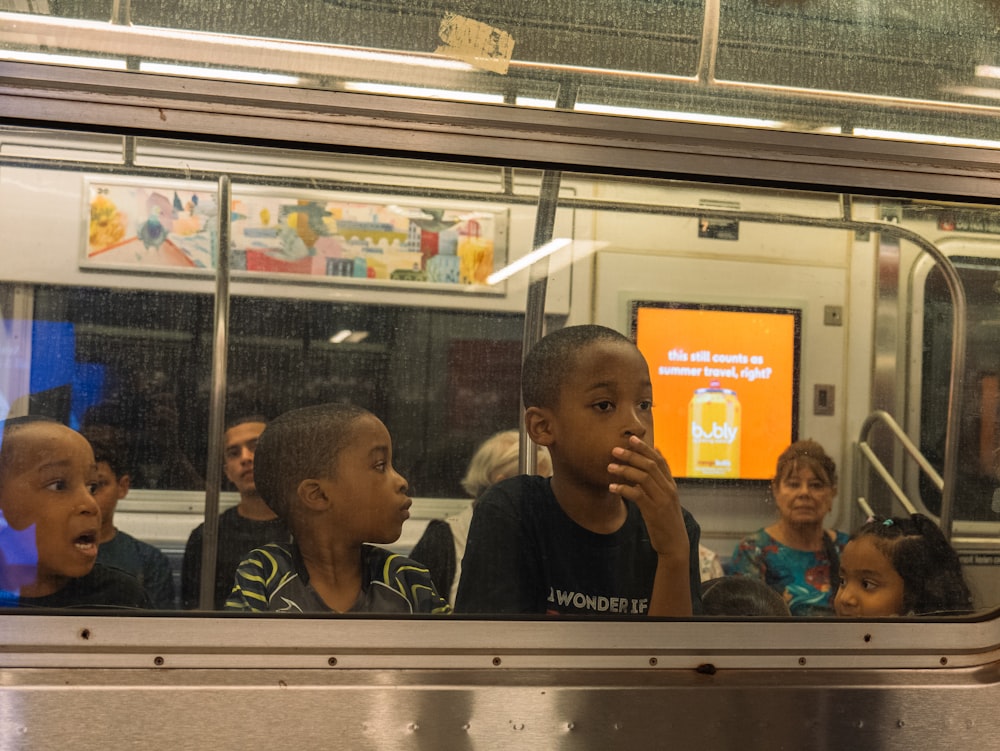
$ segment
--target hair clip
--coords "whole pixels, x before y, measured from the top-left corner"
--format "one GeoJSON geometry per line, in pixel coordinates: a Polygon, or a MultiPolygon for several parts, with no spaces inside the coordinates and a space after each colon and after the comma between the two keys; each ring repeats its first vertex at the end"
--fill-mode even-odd
{"type": "Polygon", "coordinates": [[[883,526],[888,527],[892,526],[894,522],[893,523],[893,519],[889,518],[883,521],[883,526]]]}

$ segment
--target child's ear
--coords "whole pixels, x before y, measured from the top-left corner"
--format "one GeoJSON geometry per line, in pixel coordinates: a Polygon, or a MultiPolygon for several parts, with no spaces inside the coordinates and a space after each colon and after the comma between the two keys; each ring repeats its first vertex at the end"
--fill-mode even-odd
{"type": "Polygon", "coordinates": [[[553,443],[553,426],[554,419],[550,409],[539,407],[530,407],[526,409],[524,419],[526,431],[531,439],[538,445],[548,447],[553,443]]]}
{"type": "Polygon", "coordinates": [[[321,482],[315,479],[306,479],[301,481],[297,488],[297,493],[298,497],[305,507],[312,511],[324,511],[330,504],[330,500],[321,482]]]}
{"type": "Polygon", "coordinates": [[[130,481],[131,483],[130,475],[124,473],[118,480],[118,500],[124,499],[127,495],[130,489],[130,481]]]}

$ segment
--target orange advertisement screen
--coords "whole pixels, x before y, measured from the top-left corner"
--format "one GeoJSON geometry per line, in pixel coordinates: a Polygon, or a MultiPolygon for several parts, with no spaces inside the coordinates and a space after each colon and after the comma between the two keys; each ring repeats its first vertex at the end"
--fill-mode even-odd
{"type": "Polygon", "coordinates": [[[655,443],[668,462],[675,477],[699,480],[771,480],[778,455],[797,437],[799,345],[802,313],[797,309],[717,306],[635,301],[631,303],[633,338],[648,362],[653,388],[655,443]]]}

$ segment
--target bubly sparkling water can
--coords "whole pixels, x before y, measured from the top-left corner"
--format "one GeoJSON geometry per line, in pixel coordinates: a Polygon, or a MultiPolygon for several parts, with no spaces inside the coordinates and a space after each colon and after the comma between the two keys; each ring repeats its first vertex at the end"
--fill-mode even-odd
{"type": "Polygon", "coordinates": [[[734,390],[721,388],[718,381],[712,380],[708,388],[697,388],[689,404],[688,418],[689,430],[687,453],[687,476],[706,478],[738,478],[740,474],[741,418],[741,406],[734,390]]]}

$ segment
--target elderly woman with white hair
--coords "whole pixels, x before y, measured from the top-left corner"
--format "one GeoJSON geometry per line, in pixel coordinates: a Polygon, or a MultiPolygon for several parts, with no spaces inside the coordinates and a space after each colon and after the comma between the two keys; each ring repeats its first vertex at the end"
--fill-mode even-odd
{"type": "MultiPolygon", "coordinates": [[[[518,473],[519,445],[519,434],[517,430],[507,430],[495,434],[483,442],[474,453],[461,484],[473,501],[460,513],[442,520],[431,520],[422,536],[408,556],[429,568],[438,592],[454,604],[469,528],[477,499],[489,486],[518,473]]],[[[538,446],[536,474],[547,476],[553,474],[548,449],[538,446]]]]}

